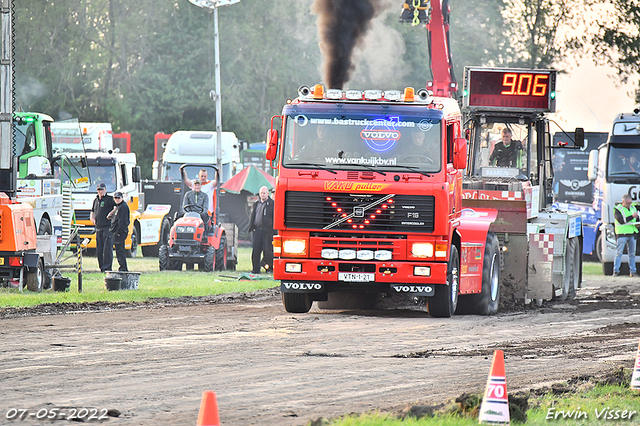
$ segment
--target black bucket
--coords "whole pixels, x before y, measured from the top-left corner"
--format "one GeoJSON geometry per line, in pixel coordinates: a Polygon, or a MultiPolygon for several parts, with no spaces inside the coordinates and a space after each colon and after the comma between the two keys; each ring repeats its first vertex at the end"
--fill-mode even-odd
{"type": "Polygon", "coordinates": [[[70,286],[71,279],[62,277],[54,277],[53,280],[53,290],[59,292],[64,292],[69,290],[70,286]]]}
{"type": "Polygon", "coordinates": [[[121,288],[121,283],[122,279],[120,278],[108,278],[104,277],[106,278],[104,279],[107,290],[111,291],[114,290],[120,290],[121,288]]]}

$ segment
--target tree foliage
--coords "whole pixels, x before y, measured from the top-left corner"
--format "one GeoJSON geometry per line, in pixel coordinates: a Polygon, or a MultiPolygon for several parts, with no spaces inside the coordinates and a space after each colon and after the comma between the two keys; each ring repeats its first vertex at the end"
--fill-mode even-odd
{"type": "MultiPolygon", "coordinates": [[[[604,3],[612,5],[610,19],[600,19],[597,26],[599,31],[590,41],[594,46],[597,57],[605,60],[616,68],[622,81],[626,82],[630,76],[640,74],[640,0],[612,0],[604,3]]],[[[640,103],[640,81],[636,93],[636,102],[640,103]]]]}
{"type": "MultiPolygon", "coordinates": [[[[214,88],[214,30],[213,13],[182,0],[15,0],[15,31],[16,105],[24,109],[47,113],[58,119],[76,117],[81,121],[111,122],[115,132],[131,132],[133,149],[138,155],[140,164],[148,176],[153,155],[153,137],[156,132],[171,133],[178,130],[211,130],[215,128],[215,104],[208,95],[214,88]]],[[[263,141],[272,116],[279,114],[287,99],[295,97],[299,86],[323,82],[321,54],[315,16],[311,11],[312,0],[244,0],[219,9],[219,24],[223,131],[234,131],[239,138],[252,142],[263,141]]],[[[558,44],[558,24],[571,13],[571,4],[580,0],[470,0],[464,1],[451,1],[451,47],[456,76],[461,84],[463,66],[474,65],[550,67],[561,55],[565,40],[558,44]]],[[[379,0],[383,6],[362,44],[355,51],[355,71],[347,85],[352,88],[402,89],[407,86],[422,87],[431,79],[425,27],[399,24],[402,0],[379,0]]]]}

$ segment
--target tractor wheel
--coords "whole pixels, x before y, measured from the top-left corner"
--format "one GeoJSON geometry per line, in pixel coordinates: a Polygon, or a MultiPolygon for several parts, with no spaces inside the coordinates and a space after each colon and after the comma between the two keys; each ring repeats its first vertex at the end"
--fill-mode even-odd
{"type": "Polygon", "coordinates": [[[216,252],[215,270],[217,271],[226,269],[227,263],[227,247],[226,234],[223,234],[221,238],[219,246],[216,252]]]}
{"type": "Polygon", "coordinates": [[[459,267],[460,265],[457,247],[452,245],[447,271],[447,280],[446,284],[439,284],[435,285],[435,292],[434,296],[428,298],[427,302],[429,314],[433,317],[451,317],[455,312],[458,300],[459,280],[459,267]]]}
{"type": "Polygon", "coordinates": [[[134,225],[131,237],[131,245],[130,249],[126,250],[125,251],[125,256],[128,258],[136,258],[138,249],[139,236],[139,232],[136,226],[134,225]]]}
{"type": "Polygon", "coordinates": [[[207,249],[204,262],[204,268],[203,268],[205,272],[212,272],[215,270],[216,264],[216,251],[214,247],[211,246],[207,248],[207,249]]]}
{"type": "Polygon", "coordinates": [[[36,271],[27,272],[25,267],[25,275],[26,287],[29,291],[36,292],[41,292],[44,286],[45,274],[44,267],[42,259],[40,259],[37,264],[36,271]]]}
{"type": "Polygon", "coordinates": [[[169,247],[165,244],[164,244],[160,246],[158,255],[159,265],[159,270],[161,271],[170,269],[169,268],[169,247]]]}
{"type": "Polygon", "coordinates": [[[311,308],[313,302],[309,294],[305,293],[282,293],[282,300],[285,308],[287,312],[292,313],[307,313],[311,308]]]}

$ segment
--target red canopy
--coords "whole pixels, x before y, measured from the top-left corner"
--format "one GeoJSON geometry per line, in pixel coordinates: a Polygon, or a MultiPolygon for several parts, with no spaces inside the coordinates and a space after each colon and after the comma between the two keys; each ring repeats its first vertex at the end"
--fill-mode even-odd
{"type": "Polygon", "coordinates": [[[245,168],[226,182],[221,185],[221,189],[233,194],[239,194],[243,189],[253,194],[257,194],[262,186],[266,186],[270,190],[275,187],[275,178],[264,172],[253,165],[245,168]]]}

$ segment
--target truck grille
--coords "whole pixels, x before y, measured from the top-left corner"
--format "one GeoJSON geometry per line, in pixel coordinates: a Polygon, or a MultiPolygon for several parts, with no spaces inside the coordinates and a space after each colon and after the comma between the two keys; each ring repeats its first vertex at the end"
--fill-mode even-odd
{"type": "Polygon", "coordinates": [[[91,212],[90,210],[75,210],[75,219],[78,221],[89,221],[91,212]]]}
{"type": "Polygon", "coordinates": [[[435,197],[429,196],[370,194],[359,194],[286,191],[285,196],[285,227],[290,228],[328,230],[371,231],[424,232],[428,233],[433,232],[434,226],[435,197]]]}

